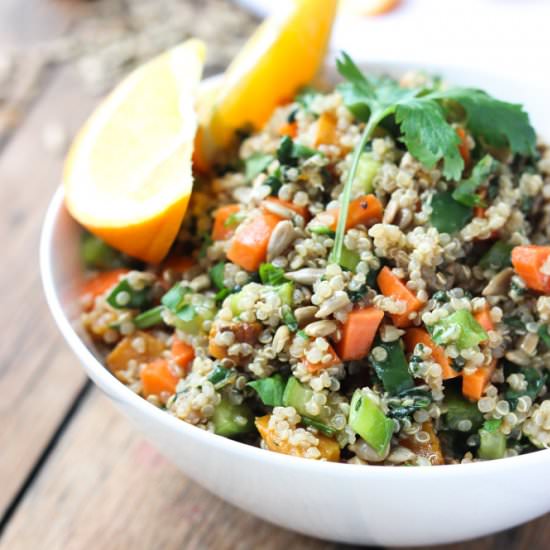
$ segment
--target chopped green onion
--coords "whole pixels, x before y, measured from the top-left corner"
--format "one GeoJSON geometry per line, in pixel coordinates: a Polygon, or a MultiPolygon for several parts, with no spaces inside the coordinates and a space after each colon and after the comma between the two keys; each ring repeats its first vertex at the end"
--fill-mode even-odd
{"type": "Polygon", "coordinates": [[[226,288],[224,284],[224,280],[225,264],[224,262],[219,262],[212,267],[209,271],[210,278],[215,286],[218,290],[223,290],[226,288]]]}
{"type": "Polygon", "coordinates": [[[167,293],[163,295],[161,299],[161,303],[171,311],[175,314],[185,303],[185,297],[192,291],[187,287],[183,287],[180,283],[176,283],[167,293]]]}
{"type": "Polygon", "coordinates": [[[220,402],[215,408],[212,419],[215,433],[226,437],[230,437],[249,432],[252,430],[254,425],[252,412],[246,404],[235,404],[224,398],[220,402]]]}
{"type": "Polygon", "coordinates": [[[358,253],[350,250],[343,245],[340,263],[341,266],[346,269],[353,272],[357,266],[360,261],[360,257],[358,253]]]}
{"type": "Polygon", "coordinates": [[[277,196],[279,191],[282,186],[282,181],[277,177],[273,175],[267,177],[263,184],[264,185],[268,186],[271,190],[270,195],[273,196],[277,196]]]}
{"type": "Polygon", "coordinates": [[[484,255],[479,262],[480,267],[485,270],[487,269],[500,270],[512,265],[511,260],[511,252],[514,247],[504,241],[497,241],[492,246],[484,255]]]}
{"type": "Polygon", "coordinates": [[[489,420],[484,423],[483,427],[479,430],[480,444],[478,451],[478,457],[487,460],[503,458],[506,452],[506,437],[499,429],[501,424],[501,420],[489,420]]]}
{"type": "Polygon", "coordinates": [[[334,237],[335,236],[335,232],[333,230],[326,226],[316,225],[318,226],[314,225],[308,227],[309,231],[314,234],[321,235],[325,235],[330,237],[334,237]]]}
{"type": "Polygon", "coordinates": [[[247,385],[253,388],[257,393],[264,405],[274,407],[283,405],[283,395],[285,388],[285,382],[280,374],[276,374],[273,376],[248,382],[247,385]]]}
{"type": "Polygon", "coordinates": [[[290,136],[284,136],[281,141],[277,150],[277,158],[281,165],[294,166],[300,158],[306,159],[321,152],[310,148],[299,143],[294,142],[290,136]]]}
{"type": "Polygon", "coordinates": [[[450,342],[454,342],[459,350],[467,349],[475,346],[487,340],[488,336],[486,332],[468,310],[459,310],[449,316],[440,320],[429,328],[434,342],[438,344],[446,344],[450,342]]]}
{"type": "Polygon", "coordinates": [[[448,391],[446,394],[444,402],[447,409],[445,417],[447,427],[454,430],[469,432],[478,430],[483,423],[484,419],[482,414],[477,407],[477,403],[473,403],[465,399],[457,393],[448,391]],[[469,423],[469,428],[464,430],[466,423],[469,423]]]}
{"type": "Polygon", "coordinates": [[[268,168],[268,167],[274,159],[272,155],[255,152],[244,161],[245,165],[245,176],[246,182],[250,182],[258,175],[268,168]]]}
{"type": "Polygon", "coordinates": [[[190,304],[186,304],[176,312],[176,316],[182,321],[187,322],[193,321],[197,316],[198,314],[194,306],[190,304]]]}
{"type": "Polygon", "coordinates": [[[465,226],[473,217],[473,209],[460,203],[454,199],[451,193],[446,191],[436,193],[432,198],[431,203],[432,212],[430,216],[430,222],[439,232],[444,233],[452,234],[457,232],[465,226]]]}
{"type": "Polygon", "coordinates": [[[282,306],[282,320],[292,332],[296,332],[298,329],[298,323],[292,309],[286,304],[282,306]]]}
{"type": "Polygon", "coordinates": [[[302,416],[302,420],[301,421],[304,425],[309,426],[316,429],[328,437],[332,437],[336,431],[332,428],[323,423],[310,418],[306,416],[302,416]]]}
{"type": "Polygon", "coordinates": [[[114,288],[107,297],[106,300],[112,307],[119,309],[129,308],[130,309],[142,309],[150,303],[150,288],[146,287],[141,290],[136,290],[131,287],[127,279],[122,279],[114,288]]]}
{"type": "Polygon", "coordinates": [[[142,313],[141,313],[133,319],[133,323],[137,329],[143,329],[151,327],[162,323],[162,313],[164,309],[164,306],[157,306],[142,313]]]}
{"type": "Polygon", "coordinates": [[[354,183],[360,186],[364,193],[367,194],[372,193],[374,188],[373,183],[374,179],[378,172],[381,166],[381,162],[373,159],[372,153],[363,152],[360,156],[354,183]]]}
{"type": "Polygon", "coordinates": [[[262,263],[259,268],[259,276],[262,283],[267,285],[276,286],[283,284],[287,280],[284,275],[285,271],[281,268],[277,267],[270,263],[262,263]]]}
{"type": "Polygon", "coordinates": [[[291,282],[286,282],[277,287],[277,291],[283,305],[284,306],[292,306],[293,302],[294,284],[291,282]]]}
{"type": "Polygon", "coordinates": [[[230,370],[219,365],[216,365],[212,372],[208,375],[207,380],[211,382],[215,387],[221,382],[225,381],[232,375],[230,370]]]}
{"type": "Polygon", "coordinates": [[[231,214],[228,217],[224,222],[224,227],[229,228],[234,228],[236,227],[245,219],[246,215],[244,212],[235,212],[231,214]]]}
{"type": "Polygon", "coordinates": [[[414,382],[408,368],[408,364],[400,341],[384,343],[378,338],[373,347],[369,356],[369,360],[373,366],[377,375],[381,381],[385,391],[392,395],[399,394],[404,391],[414,387],[414,382]]]}

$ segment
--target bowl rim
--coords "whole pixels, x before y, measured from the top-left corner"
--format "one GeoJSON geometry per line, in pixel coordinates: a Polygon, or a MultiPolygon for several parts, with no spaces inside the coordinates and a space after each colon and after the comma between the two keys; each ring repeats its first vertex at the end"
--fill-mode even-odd
{"type": "MultiPolygon", "coordinates": [[[[489,461],[475,462],[464,464],[447,464],[440,467],[421,467],[413,468],[401,465],[386,467],[366,464],[360,467],[354,464],[318,461],[267,451],[258,447],[230,439],[199,428],[169,414],[150,403],[135,393],[121,382],[96,358],[77,333],[64,312],[56,289],[52,263],[53,241],[57,222],[64,208],[63,186],[59,185],[49,203],[42,225],[39,249],[39,261],[42,284],[47,303],[58,329],[88,375],[100,389],[115,401],[136,409],[142,414],[164,425],[165,429],[173,430],[184,437],[190,437],[218,451],[239,455],[245,460],[262,460],[268,465],[299,469],[312,474],[318,469],[319,473],[348,476],[372,476],[396,480],[422,477],[424,481],[437,480],[442,476],[452,475],[484,476],[488,470],[504,472],[517,468],[526,468],[544,463],[550,464],[550,449],[543,449],[526,454],[489,461]]],[[[399,68],[412,65],[411,61],[403,60],[394,62],[372,61],[371,66],[375,68],[399,68]]],[[[210,85],[220,78],[216,75],[205,80],[204,85],[210,85]]],[[[475,75],[476,69],[468,71],[467,67],[455,67],[475,75]]],[[[505,76],[495,71],[494,77],[505,76]]],[[[423,63],[427,68],[435,64],[423,63]]]]}

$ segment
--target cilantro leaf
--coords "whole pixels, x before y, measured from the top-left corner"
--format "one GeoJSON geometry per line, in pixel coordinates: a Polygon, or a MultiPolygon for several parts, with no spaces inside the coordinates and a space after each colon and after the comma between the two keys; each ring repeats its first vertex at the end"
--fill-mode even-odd
{"type": "Polygon", "coordinates": [[[283,395],[286,383],[280,374],[276,374],[271,377],[256,380],[248,382],[246,385],[252,387],[256,392],[264,405],[274,407],[283,405],[283,395]]]}
{"type": "Polygon", "coordinates": [[[498,162],[489,155],[485,155],[475,166],[470,177],[459,184],[452,195],[453,199],[466,206],[485,206],[485,203],[481,197],[476,194],[477,189],[494,173],[498,166],[498,162]]]}

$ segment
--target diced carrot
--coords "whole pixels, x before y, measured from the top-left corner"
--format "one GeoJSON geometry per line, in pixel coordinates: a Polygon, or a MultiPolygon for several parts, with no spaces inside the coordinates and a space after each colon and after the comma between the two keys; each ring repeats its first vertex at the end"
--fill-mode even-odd
{"type": "Polygon", "coordinates": [[[456,128],[456,132],[459,138],[460,138],[459,151],[463,159],[465,166],[468,167],[471,161],[471,157],[470,150],[468,146],[468,136],[466,132],[462,127],[456,128]]]}
{"type": "Polygon", "coordinates": [[[342,363],[341,359],[338,356],[330,344],[325,354],[330,354],[331,358],[328,362],[324,362],[312,363],[306,360],[306,367],[310,373],[315,374],[322,370],[342,363]]]}
{"type": "MultiPolygon", "coordinates": [[[[364,195],[351,201],[349,206],[346,229],[362,224],[368,226],[382,220],[382,204],[373,194],[369,195],[364,195]]],[[[328,210],[317,215],[316,218],[318,225],[326,226],[335,231],[337,227],[339,215],[339,208],[328,210]]]]}
{"type": "Polygon", "coordinates": [[[261,263],[265,262],[267,253],[267,248],[270,237],[275,227],[282,218],[273,214],[267,213],[262,213],[253,218],[252,220],[240,226],[234,236],[228,251],[227,252],[227,258],[247,271],[257,271],[261,263]]]}
{"type": "Polygon", "coordinates": [[[546,294],[550,294],[550,246],[534,245],[528,245],[524,246],[518,246],[513,248],[511,256],[513,266],[515,271],[523,280],[530,289],[546,294]]]}
{"type": "Polygon", "coordinates": [[[497,360],[494,358],[489,366],[479,367],[476,371],[470,374],[464,373],[463,374],[462,392],[464,396],[472,400],[477,401],[482,397],[484,391],[488,384],[497,364],[497,360]]]}
{"type": "Polygon", "coordinates": [[[423,304],[410,289],[386,266],[384,266],[377,277],[377,283],[383,295],[405,303],[406,308],[404,312],[399,314],[391,314],[391,317],[396,327],[401,328],[410,326],[411,322],[410,315],[415,312],[419,311],[423,304]]]}
{"type": "Polygon", "coordinates": [[[482,327],[486,331],[492,331],[495,329],[493,321],[491,316],[490,309],[489,305],[485,304],[484,308],[474,314],[475,319],[482,327]]]}
{"type": "Polygon", "coordinates": [[[171,349],[172,356],[176,364],[178,365],[186,372],[188,367],[193,360],[195,356],[194,348],[190,345],[174,337],[171,349]]]}
{"type": "Polygon", "coordinates": [[[236,204],[230,204],[217,209],[214,214],[214,224],[212,232],[212,239],[215,241],[227,239],[235,230],[235,226],[230,226],[226,223],[228,219],[232,214],[236,214],[240,209],[240,205],[236,204]]]}
{"type": "Polygon", "coordinates": [[[280,127],[278,131],[280,136],[288,136],[292,138],[295,138],[297,134],[298,128],[298,126],[296,122],[287,122],[280,127]]]}
{"type": "Polygon", "coordinates": [[[117,284],[122,276],[126,275],[130,271],[127,269],[121,268],[99,273],[86,280],[81,290],[81,296],[90,296],[94,298],[105,293],[117,284]]]}
{"type": "MultiPolygon", "coordinates": [[[[295,456],[304,457],[306,448],[290,443],[288,439],[280,440],[276,435],[273,430],[269,428],[269,420],[271,415],[267,415],[255,418],[255,424],[262,439],[268,448],[275,452],[295,456]]],[[[337,462],[340,458],[340,448],[337,442],[333,439],[319,433],[315,436],[319,441],[318,448],[320,452],[320,458],[329,461],[337,462]]]]}
{"type": "Polygon", "coordinates": [[[336,119],[331,113],[323,112],[315,123],[315,128],[314,147],[317,147],[322,144],[327,145],[333,145],[338,142],[336,128],[337,130],[336,119]]]}
{"type": "Polygon", "coordinates": [[[414,435],[409,436],[399,441],[401,445],[409,449],[418,456],[426,458],[430,461],[432,465],[441,465],[445,463],[441,447],[440,441],[433,428],[432,422],[430,420],[422,423],[422,431],[426,432],[429,436],[429,440],[425,442],[419,442],[414,435]]]}
{"type": "Polygon", "coordinates": [[[165,270],[169,269],[173,271],[178,273],[182,273],[188,270],[196,264],[196,261],[192,257],[186,256],[173,256],[164,261],[162,265],[162,269],[165,270]]]}
{"type": "Polygon", "coordinates": [[[408,353],[413,353],[417,344],[423,344],[432,350],[432,359],[441,366],[443,380],[450,379],[460,376],[461,373],[452,368],[450,360],[442,347],[437,345],[432,339],[427,331],[421,328],[409,328],[406,332],[404,338],[405,347],[408,353]]]}
{"type": "Polygon", "coordinates": [[[275,197],[267,197],[262,203],[262,209],[266,212],[270,213],[265,204],[267,202],[278,204],[283,207],[291,210],[295,212],[302,217],[307,221],[310,217],[309,211],[307,206],[300,206],[295,204],[291,202],[282,200],[275,197]]]}
{"type": "Polygon", "coordinates": [[[338,356],[344,361],[355,360],[361,359],[369,353],[380,324],[384,316],[384,312],[376,307],[368,307],[351,311],[342,327],[340,340],[337,345],[338,356]]]}
{"type": "Polygon", "coordinates": [[[179,379],[171,370],[167,360],[163,359],[156,359],[145,366],[140,373],[140,377],[142,384],[142,392],[145,397],[153,395],[160,395],[163,391],[171,394],[175,393],[177,384],[179,379]]]}
{"type": "Polygon", "coordinates": [[[160,340],[145,332],[139,331],[122,339],[117,345],[109,354],[106,359],[107,366],[113,372],[127,369],[129,361],[133,360],[139,363],[148,363],[158,358],[164,350],[165,346],[160,340]],[[136,344],[139,340],[139,345],[136,344]]]}

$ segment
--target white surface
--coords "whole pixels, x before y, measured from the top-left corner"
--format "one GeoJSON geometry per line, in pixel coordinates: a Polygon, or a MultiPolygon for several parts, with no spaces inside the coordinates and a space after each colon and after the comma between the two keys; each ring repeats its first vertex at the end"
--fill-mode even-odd
{"type": "MultiPolygon", "coordinates": [[[[51,203],[43,227],[40,254],[41,273],[47,300],[58,327],[90,377],[161,451],[190,477],[225,500],[275,524],[317,537],[356,544],[395,545],[422,545],[448,543],[484,535],[514,526],[550,511],[550,450],[490,462],[422,468],[365,466],[316,462],[266,451],[205,432],[163,412],[135,394],[111,375],[73,329],[72,322],[76,317],[74,293],[82,281],[79,253],[79,228],[64,209],[62,190],[58,189],[51,203]]],[[[543,108],[549,90],[524,86],[487,73],[477,74],[455,67],[429,67],[458,84],[477,84],[510,99],[524,101],[548,137],[550,128],[550,114],[543,108]]],[[[370,64],[371,69],[398,73],[409,67],[383,64],[370,64]]]]}
{"type": "MultiPolygon", "coordinates": [[[[374,17],[351,15],[346,10],[338,19],[333,33],[332,49],[345,50],[357,59],[364,60],[412,61],[421,65],[424,60],[445,64],[449,63],[488,69],[496,67],[510,71],[510,67],[522,68],[522,74],[550,79],[548,72],[548,57],[550,53],[550,0],[402,0],[401,5],[390,13],[374,17]]],[[[262,17],[290,0],[235,0],[239,3],[262,17]]]]}

